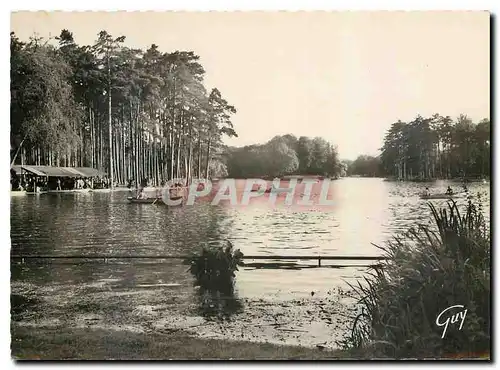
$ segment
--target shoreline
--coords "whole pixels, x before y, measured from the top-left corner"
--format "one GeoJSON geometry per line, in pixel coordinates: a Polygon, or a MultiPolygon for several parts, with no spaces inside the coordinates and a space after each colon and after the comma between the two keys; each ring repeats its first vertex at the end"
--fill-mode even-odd
{"type": "MultiPolygon", "coordinates": [[[[320,361],[371,360],[375,359],[394,360],[394,358],[374,356],[367,350],[331,350],[320,347],[316,348],[245,341],[197,338],[182,331],[172,331],[164,334],[155,332],[145,333],[137,333],[123,330],[78,328],[73,329],[40,327],[31,328],[11,323],[11,359],[15,361],[88,360],[136,360],[140,361],[149,360],[265,360],[313,360],[320,361]]],[[[487,361],[491,359],[490,353],[463,353],[442,355],[439,359],[452,361],[469,359],[487,361]]],[[[424,357],[415,357],[410,359],[436,359],[424,357]]]]}
{"type": "Polygon", "coordinates": [[[201,340],[212,339],[227,341],[240,341],[302,347],[310,349],[321,345],[325,350],[333,351],[340,348],[338,341],[348,333],[356,308],[355,301],[343,290],[325,292],[317,291],[314,297],[305,293],[301,296],[271,299],[235,297],[219,298],[203,295],[187,297],[180,286],[152,287],[120,288],[109,278],[85,285],[76,290],[67,286],[49,287],[34,286],[14,283],[11,298],[11,324],[37,332],[41,328],[49,329],[78,330],[82,328],[100,330],[126,330],[137,333],[165,333],[180,331],[201,340]],[[50,292],[52,299],[46,299],[50,292]]]}
{"type": "Polygon", "coordinates": [[[329,360],[354,358],[350,353],[339,350],[332,351],[320,348],[313,349],[299,346],[279,345],[268,343],[260,343],[245,341],[195,338],[182,331],[172,331],[163,335],[157,332],[147,333],[136,333],[128,331],[120,331],[108,329],[77,329],[38,327],[34,329],[15,324],[11,324],[11,357],[15,360],[129,360],[208,360],[212,359],[223,360],[329,360]]]}

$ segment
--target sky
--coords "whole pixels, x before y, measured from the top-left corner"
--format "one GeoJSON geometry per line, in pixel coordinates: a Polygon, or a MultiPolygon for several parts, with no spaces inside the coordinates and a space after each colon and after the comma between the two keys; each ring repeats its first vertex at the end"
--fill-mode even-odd
{"type": "Polygon", "coordinates": [[[126,35],[126,45],[145,49],[154,43],[163,51],[193,50],[206,70],[206,89],[217,87],[237,111],[232,120],[239,137],[226,140],[226,144],[240,146],[265,142],[274,136],[290,133],[296,136],[320,136],[337,146],[341,159],[354,159],[360,154],[377,155],[387,129],[397,120],[410,120],[418,115],[427,116],[438,113],[455,117],[463,112],[476,121],[490,117],[490,21],[488,12],[468,11],[426,12],[421,11],[379,12],[317,12],[20,12],[11,14],[11,28],[22,41],[35,34],[44,37],[56,37],[64,27],[72,32],[77,44],[92,44],[102,29],[115,36],[126,35]]]}

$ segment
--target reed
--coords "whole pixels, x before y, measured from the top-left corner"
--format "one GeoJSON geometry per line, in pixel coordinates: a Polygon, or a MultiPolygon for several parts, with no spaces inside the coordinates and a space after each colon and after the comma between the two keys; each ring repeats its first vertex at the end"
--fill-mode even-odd
{"type": "Polygon", "coordinates": [[[490,352],[490,232],[481,211],[480,201],[477,206],[470,199],[466,208],[462,213],[454,201],[450,201],[445,208],[439,209],[429,203],[433,221],[430,225],[420,225],[397,237],[382,247],[386,260],[370,271],[369,276],[352,288],[360,298],[359,303],[361,311],[354,319],[351,332],[341,342],[344,349],[361,349],[371,357],[412,358],[457,356],[457,354],[490,352]],[[446,307],[463,304],[468,311],[461,330],[456,326],[449,326],[445,337],[441,338],[443,327],[436,326],[436,318],[446,307]]]}

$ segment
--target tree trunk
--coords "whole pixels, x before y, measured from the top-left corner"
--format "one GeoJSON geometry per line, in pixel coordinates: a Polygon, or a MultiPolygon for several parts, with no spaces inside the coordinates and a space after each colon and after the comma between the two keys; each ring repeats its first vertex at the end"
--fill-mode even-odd
{"type": "Polygon", "coordinates": [[[201,178],[202,176],[201,164],[202,156],[201,137],[201,133],[198,137],[198,151],[197,170],[197,174],[198,178],[201,178]]]}
{"type": "Polygon", "coordinates": [[[110,59],[108,55],[108,110],[109,144],[109,166],[110,184],[111,190],[114,186],[113,163],[113,155],[112,132],[112,102],[111,91],[110,68],[110,59]]]}
{"type": "Polygon", "coordinates": [[[191,184],[192,180],[192,163],[193,147],[191,138],[191,134],[192,132],[190,128],[190,135],[188,151],[187,170],[187,185],[191,184]]]}
{"type": "Polygon", "coordinates": [[[211,144],[211,138],[209,137],[207,144],[207,153],[206,164],[205,179],[209,179],[209,164],[210,160],[211,144]]]}
{"type": "Polygon", "coordinates": [[[179,127],[179,132],[177,140],[177,144],[176,163],[176,178],[180,178],[180,163],[181,143],[181,131],[179,127]]]}
{"type": "Polygon", "coordinates": [[[174,178],[175,158],[175,134],[173,131],[173,126],[170,133],[170,148],[171,152],[170,161],[171,165],[170,166],[170,179],[172,179],[174,178]]]}

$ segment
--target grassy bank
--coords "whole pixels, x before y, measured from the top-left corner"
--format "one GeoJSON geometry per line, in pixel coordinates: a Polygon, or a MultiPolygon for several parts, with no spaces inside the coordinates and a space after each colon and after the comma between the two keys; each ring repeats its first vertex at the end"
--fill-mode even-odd
{"type": "Polygon", "coordinates": [[[13,325],[11,329],[11,354],[13,358],[20,360],[62,360],[66,359],[89,360],[169,360],[229,359],[238,360],[284,360],[288,359],[305,360],[321,360],[349,358],[348,352],[322,350],[291,346],[281,346],[273,344],[193,338],[181,332],[174,332],[170,334],[143,334],[121,331],[95,329],[41,328],[26,327],[13,325]]]}

